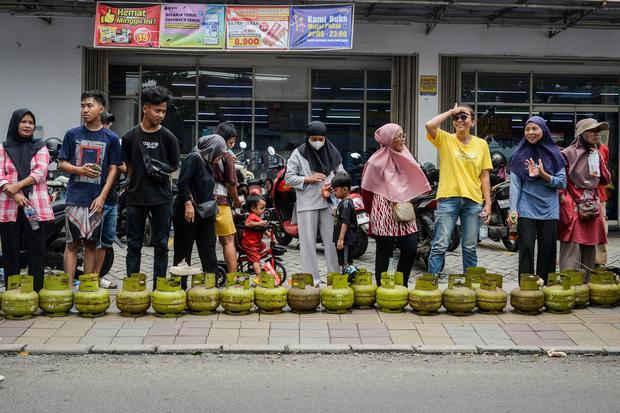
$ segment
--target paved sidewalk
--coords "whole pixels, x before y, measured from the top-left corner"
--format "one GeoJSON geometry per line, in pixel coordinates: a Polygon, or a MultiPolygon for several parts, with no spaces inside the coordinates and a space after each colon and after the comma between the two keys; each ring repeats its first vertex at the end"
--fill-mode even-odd
{"type": "MultiPolygon", "coordinates": [[[[105,317],[94,319],[79,318],[76,314],[61,318],[38,317],[23,321],[0,320],[0,345],[42,345],[50,347],[80,345],[96,346],[135,345],[175,346],[190,345],[292,346],[299,345],[330,346],[347,345],[388,346],[392,345],[421,346],[470,346],[511,349],[526,348],[523,346],[582,348],[620,348],[620,307],[609,309],[591,307],[565,315],[542,313],[536,316],[518,315],[509,307],[500,315],[473,314],[467,317],[456,317],[442,312],[437,315],[419,317],[409,310],[400,314],[381,313],[376,310],[353,310],[350,314],[337,315],[320,312],[298,315],[286,310],[283,314],[265,315],[254,312],[248,315],[233,316],[222,313],[208,316],[185,315],[175,319],[156,318],[152,313],[140,318],[123,318],[116,309],[113,292],[109,313],[105,317]]],[[[508,292],[515,286],[517,254],[505,251],[499,244],[484,241],[479,249],[480,265],[504,275],[506,281],[504,287],[508,292]]],[[[286,265],[290,273],[299,272],[299,250],[291,249],[286,256],[286,265]]],[[[610,264],[617,265],[620,260],[620,238],[611,238],[609,250],[610,264]]],[[[447,257],[446,272],[460,272],[460,253],[458,249],[447,257]]],[[[121,281],[124,265],[124,250],[117,248],[117,257],[112,278],[121,281]]],[[[358,261],[360,266],[373,268],[374,242],[363,259],[358,261]]],[[[152,248],[144,248],[143,269],[148,272],[152,266],[152,248]]],[[[321,267],[325,271],[321,253],[318,254],[321,267]]],[[[413,275],[421,273],[418,267],[413,275]]]]}

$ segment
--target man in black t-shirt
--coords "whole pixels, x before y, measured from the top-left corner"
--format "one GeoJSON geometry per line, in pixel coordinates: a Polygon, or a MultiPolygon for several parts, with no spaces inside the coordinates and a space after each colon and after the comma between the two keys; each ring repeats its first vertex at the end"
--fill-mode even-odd
{"type": "Polygon", "coordinates": [[[154,251],[153,280],[153,290],[155,290],[157,277],[167,276],[168,254],[168,242],[171,223],[171,208],[172,194],[171,181],[168,172],[177,170],[179,165],[179,147],[177,139],[173,133],[161,125],[171,98],[167,89],[157,86],[147,88],[142,91],[143,117],[141,122],[122,136],[122,147],[123,159],[126,164],[130,182],[126,195],[126,217],[128,248],[126,259],[127,274],[140,272],[141,254],[145,225],[148,214],[151,214],[151,229],[154,251]]]}

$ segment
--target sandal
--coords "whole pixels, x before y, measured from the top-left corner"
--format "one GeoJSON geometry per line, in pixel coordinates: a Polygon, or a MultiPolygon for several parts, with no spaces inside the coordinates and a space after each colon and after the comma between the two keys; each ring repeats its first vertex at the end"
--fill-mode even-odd
{"type": "Polygon", "coordinates": [[[101,288],[108,289],[116,289],[118,288],[117,284],[108,280],[104,278],[101,278],[99,283],[101,288]]]}

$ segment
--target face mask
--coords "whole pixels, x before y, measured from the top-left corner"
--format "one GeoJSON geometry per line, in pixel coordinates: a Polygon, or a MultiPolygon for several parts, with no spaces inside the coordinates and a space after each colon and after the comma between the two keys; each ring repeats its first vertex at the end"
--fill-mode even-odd
{"type": "Polygon", "coordinates": [[[318,150],[324,146],[325,142],[323,141],[310,141],[310,145],[316,150],[318,150]]]}

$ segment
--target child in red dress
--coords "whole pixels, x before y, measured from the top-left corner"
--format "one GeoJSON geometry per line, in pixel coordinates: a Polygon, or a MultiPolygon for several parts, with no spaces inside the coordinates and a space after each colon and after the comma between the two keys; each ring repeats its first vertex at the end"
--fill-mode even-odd
{"type": "Polygon", "coordinates": [[[267,222],[261,219],[266,207],[266,202],[261,196],[255,195],[251,195],[246,199],[246,204],[250,212],[245,222],[245,228],[243,232],[243,236],[241,242],[241,246],[245,252],[255,272],[257,277],[260,277],[261,269],[260,263],[261,253],[266,249],[266,245],[262,240],[263,235],[267,226],[267,222]]]}

